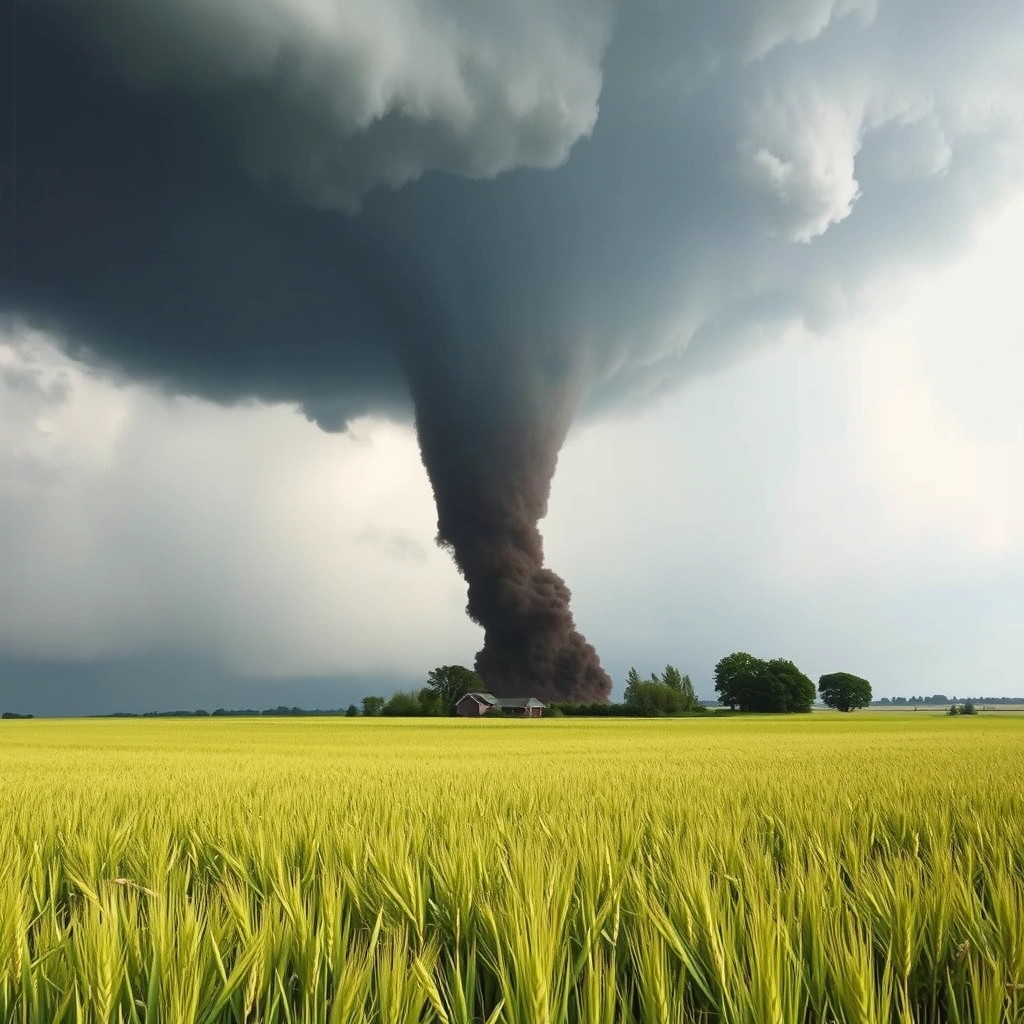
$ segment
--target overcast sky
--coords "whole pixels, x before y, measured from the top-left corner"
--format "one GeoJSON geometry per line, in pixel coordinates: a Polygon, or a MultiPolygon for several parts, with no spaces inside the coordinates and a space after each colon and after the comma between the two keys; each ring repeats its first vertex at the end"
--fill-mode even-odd
{"type": "MultiPolygon", "coordinates": [[[[686,126],[678,154],[663,138],[668,100],[637,104],[636,68],[666,60],[648,21],[605,18],[614,4],[525,3],[500,27],[474,22],[454,42],[429,23],[401,38],[422,63],[402,64],[388,46],[404,16],[398,0],[380,6],[396,18],[341,25],[287,44],[310,61],[305,87],[345,104],[292,106],[296,94],[261,79],[263,58],[224,70],[216,31],[200,47],[171,5],[111,36],[121,4],[106,0],[96,14],[112,67],[145,97],[214,89],[221,74],[259,80],[251,103],[304,160],[282,157],[226,99],[218,120],[251,181],[283,178],[313,210],[346,209],[339,268],[318,293],[317,263],[335,241],[228,181],[224,228],[211,226],[207,249],[182,260],[187,232],[154,253],[154,277],[119,291],[135,228],[111,226],[109,264],[93,279],[90,248],[46,234],[46,191],[22,186],[22,276],[0,267],[0,710],[53,714],[291,704],[330,707],[415,684],[437,663],[471,663],[483,635],[465,616],[466,584],[433,539],[437,515],[399,377],[383,351],[363,265],[347,277],[344,259],[383,237],[413,263],[408,280],[432,288],[434,214],[455,211],[450,245],[464,254],[474,288],[452,323],[472,341],[502,336],[506,305],[531,358],[556,348],[586,380],[588,397],[560,457],[544,531],[548,561],[571,585],[576,619],[621,692],[626,671],[676,664],[711,698],[714,662],[733,650],[793,659],[810,676],[843,669],[869,677],[877,695],[1024,695],[1024,293],[1024,73],[1005,42],[1018,8],[989,0],[969,16],[943,3],[916,44],[901,48],[913,3],[796,1],[777,20],[749,21],[739,0],[671,65],[686,126]],[[283,275],[251,342],[245,317],[217,319],[232,274],[217,281],[220,244],[248,256],[247,211],[290,241],[277,255],[253,256],[253,274],[283,275]],[[337,350],[323,343],[333,310],[323,297],[349,286],[355,296],[337,350]],[[441,73],[452,50],[498,47],[456,86],[441,73]],[[343,74],[352,31],[381,79],[372,88],[343,74]],[[498,224],[509,250],[477,249],[476,223],[498,224]],[[658,205],[672,190],[673,159],[688,174],[678,205],[658,205]],[[519,80],[524,46],[536,64],[528,88],[519,80]],[[373,133],[395,111],[417,124],[373,133]],[[286,344],[268,341],[276,315],[289,325],[286,344]],[[558,210],[555,236],[536,233],[546,211],[558,210]],[[663,163],[649,175],[643,156],[648,141],[663,163]],[[166,61],[146,48],[169,32],[166,61]],[[462,92],[488,99],[467,113],[462,92]],[[617,193],[624,167],[637,181],[617,193]]],[[[51,193],[67,217],[87,219],[125,191],[105,178],[81,205],[51,193]]],[[[236,9],[225,7],[221,30],[234,39],[236,9]]],[[[260,0],[276,16],[298,0],[260,0]]]]}
{"type": "MultiPolygon", "coordinates": [[[[1024,299],[1018,286],[1024,226],[1024,194],[983,221],[960,257],[943,270],[908,274],[847,326],[820,338],[794,331],[670,396],[579,427],[563,452],[545,530],[550,558],[573,582],[577,617],[620,687],[626,668],[679,664],[709,697],[714,661],[734,649],[792,658],[810,675],[842,669],[867,675],[879,694],[1020,694],[1024,617],[1024,411],[1017,392],[1024,375],[1024,299]]],[[[89,374],[40,337],[6,336],[0,351],[0,519],[4,572],[0,579],[0,703],[43,714],[298,703],[337,707],[374,690],[419,680],[434,663],[471,660],[481,636],[463,615],[464,585],[447,557],[432,546],[432,499],[409,426],[362,420],[346,435],[324,433],[291,408],[224,408],[89,374]]]]}

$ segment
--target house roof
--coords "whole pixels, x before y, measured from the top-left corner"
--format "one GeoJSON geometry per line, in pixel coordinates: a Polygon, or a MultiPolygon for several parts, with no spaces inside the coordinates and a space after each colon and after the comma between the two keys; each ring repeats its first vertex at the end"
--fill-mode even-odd
{"type": "Polygon", "coordinates": [[[499,698],[489,693],[479,692],[475,692],[464,695],[475,699],[478,703],[500,708],[546,708],[545,704],[533,697],[499,698]]]}

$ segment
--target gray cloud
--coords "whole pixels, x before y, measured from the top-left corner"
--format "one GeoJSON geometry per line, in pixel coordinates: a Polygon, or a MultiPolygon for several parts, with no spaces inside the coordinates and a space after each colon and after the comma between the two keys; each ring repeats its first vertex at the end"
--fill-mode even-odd
{"type": "Polygon", "coordinates": [[[281,705],[324,710],[343,708],[369,694],[388,695],[403,686],[422,685],[421,678],[384,673],[335,674],[327,676],[276,678],[240,678],[209,659],[197,656],[151,653],[141,657],[104,658],[85,663],[46,658],[19,658],[0,654],[0,710],[39,716],[83,716],[126,712],[140,714],[153,711],[275,708],[281,705]]]}
{"type": "Polygon", "coordinates": [[[470,177],[489,177],[516,167],[554,167],[564,162],[572,145],[593,130],[601,84],[601,57],[612,27],[610,2],[530,0],[487,10],[467,1],[423,4],[402,0],[325,4],[299,0],[257,0],[251,3],[156,2],[143,7],[125,0],[105,0],[78,14],[132,82],[145,89],[178,91],[216,104],[215,123],[236,141],[249,167],[260,177],[284,180],[322,202],[350,208],[374,184],[401,186],[429,170],[446,170],[470,177]]]}

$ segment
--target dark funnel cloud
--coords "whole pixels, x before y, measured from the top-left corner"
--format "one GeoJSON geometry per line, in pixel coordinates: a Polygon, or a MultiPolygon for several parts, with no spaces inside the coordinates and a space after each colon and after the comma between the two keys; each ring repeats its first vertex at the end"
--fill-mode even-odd
{"type": "Polygon", "coordinates": [[[454,382],[432,368],[413,367],[409,372],[421,451],[433,488],[438,514],[438,541],[450,550],[468,585],[468,614],[485,629],[485,642],[475,665],[492,690],[499,694],[521,694],[526,687],[541,699],[606,700],[612,686],[593,647],[577,632],[570,609],[570,591],[561,578],[545,566],[538,521],[546,514],[552,476],[578,399],[563,373],[537,374],[537,367],[511,343],[500,357],[490,352],[487,372],[470,373],[468,381],[454,382]],[[452,409],[452,395],[464,393],[457,409],[452,409]]]}
{"type": "Polygon", "coordinates": [[[951,0],[795,0],[780,6],[745,0],[682,3],[528,0],[487,6],[462,0],[343,2],[135,0],[1,0],[6,97],[0,107],[0,315],[47,332],[73,354],[101,368],[225,403],[251,399],[295,403],[327,430],[366,412],[413,418],[438,510],[438,535],[468,581],[469,613],[486,631],[478,666],[494,690],[597,700],[611,691],[595,653],[574,627],[566,584],[545,566],[540,531],[561,445],[575,416],[633,403],[723,364],[791,324],[823,331],[894,267],[938,258],[957,245],[979,212],[1020,181],[1023,95],[1019,54],[1024,8],[1006,0],[982,0],[968,8],[951,0]]]}

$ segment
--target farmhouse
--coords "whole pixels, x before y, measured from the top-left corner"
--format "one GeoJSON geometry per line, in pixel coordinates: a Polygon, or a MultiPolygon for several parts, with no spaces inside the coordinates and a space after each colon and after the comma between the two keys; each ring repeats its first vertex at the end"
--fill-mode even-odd
{"type": "Polygon", "coordinates": [[[526,698],[500,698],[488,693],[475,692],[467,694],[456,703],[456,714],[465,717],[480,717],[495,709],[520,717],[541,718],[547,705],[532,697],[526,698]]]}

